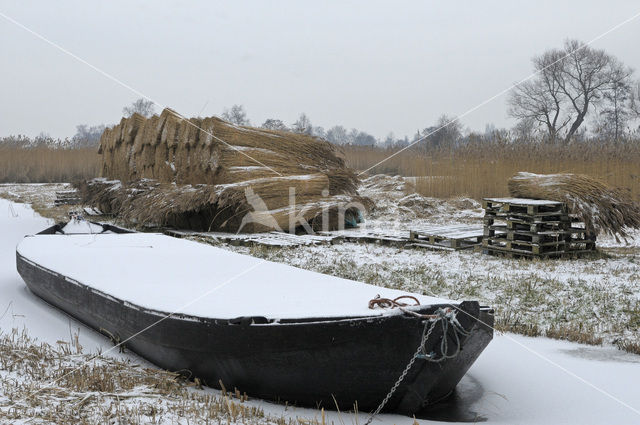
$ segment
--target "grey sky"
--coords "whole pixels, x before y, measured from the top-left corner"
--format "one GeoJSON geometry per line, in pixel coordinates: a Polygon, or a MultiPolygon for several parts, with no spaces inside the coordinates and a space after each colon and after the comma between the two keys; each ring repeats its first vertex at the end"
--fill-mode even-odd
{"type": "MultiPolygon", "coordinates": [[[[560,47],[566,37],[589,40],[640,11],[639,1],[594,0],[548,1],[347,1],[325,2],[284,1],[226,2],[138,2],[0,1],[0,11],[74,53],[164,105],[170,106],[186,116],[196,116],[208,101],[202,115],[217,115],[236,102],[244,105],[253,124],[258,125],[268,118],[279,118],[289,124],[305,111],[315,125],[327,127],[338,124],[367,131],[382,139],[390,130],[402,137],[434,123],[440,114],[458,115],[531,73],[530,58],[550,47],[560,47]]],[[[136,95],[0,17],[0,136],[19,133],[33,136],[44,130],[57,138],[74,135],[76,124],[115,123],[121,116],[122,107],[136,99],[136,95]]],[[[640,69],[640,18],[595,43],[635,69],[640,69]]],[[[510,127],[503,96],[461,120],[470,129],[483,130],[486,123],[510,127]]]]}

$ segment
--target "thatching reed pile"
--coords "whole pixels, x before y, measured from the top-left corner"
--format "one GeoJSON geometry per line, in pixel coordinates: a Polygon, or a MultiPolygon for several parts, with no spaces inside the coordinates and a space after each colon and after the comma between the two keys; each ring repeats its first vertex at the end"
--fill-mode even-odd
{"type": "MultiPolygon", "coordinates": [[[[167,108],[160,115],[147,118],[135,114],[103,132],[99,152],[102,156],[102,179],[95,179],[79,185],[85,201],[130,223],[184,228],[209,231],[217,230],[236,231],[294,230],[290,225],[292,218],[301,217],[319,229],[321,216],[330,227],[337,227],[341,218],[336,214],[351,202],[368,203],[355,192],[358,181],[354,172],[348,169],[332,144],[310,136],[234,125],[215,117],[183,119],[167,108]]],[[[357,216],[356,207],[350,206],[346,209],[357,216]]]]}
{"type": "Polygon", "coordinates": [[[570,213],[579,217],[585,224],[586,228],[596,235],[600,233],[609,234],[617,238],[618,236],[627,237],[627,228],[640,228],[640,205],[634,201],[629,192],[625,190],[611,187],[596,179],[585,175],[575,174],[555,174],[543,175],[521,172],[511,178],[508,182],[509,193],[515,197],[550,200],[564,202],[569,209],[570,213]]]}
{"type": "Polygon", "coordinates": [[[335,147],[328,142],[306,135],[234,125],[215,117],[182,119],[169,109],[165,109],[161,114],[147,119],[137,114],[124,118],[115,127],[106,129],[101,138],[99,152],[103,157],[102,176],[127,182],[145,178],[180,184],[223,184],[265,177],[307,174],[323,172],[331,178],[346,178],[345,185],[355,184],[355,176],[346,169],[344,162],[337,154],[335,147]]]}

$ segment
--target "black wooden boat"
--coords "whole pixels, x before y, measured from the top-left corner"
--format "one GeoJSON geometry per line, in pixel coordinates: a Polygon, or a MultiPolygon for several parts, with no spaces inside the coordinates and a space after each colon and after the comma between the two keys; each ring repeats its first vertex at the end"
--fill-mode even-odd
{"type": "Polygon", "coordinates": [[[456,303],[431,301],[428,297],[415,295],[422,305],[388,309],[356,309],[340,314],[340,308],[348,308],[350,301],[341,298],[359,296],[365,307],[376,292],[392,299],[401,292],[336,278],[261,260],[193,242],[156,234],[133,233],[108,225],[92,229],[92,234],[63,235],[64,226],[58,224],[34,236],[27,236],[17,247],[17,268],[32,293],[161,367],[176,371],[186,371],[209,386],[240,390],[251,396],[315,407],[351,409],[356,402],[360,411],[371,411],[377,408],[410,363],[408,371],[383,409],[411,415],[447,397],[492,338],[493,312],[474,301],[456,303]],[[185,287],[188,292],[195,275],[192,269],[209,257],[222,259],[211,264],[211,278],[217,284],[211,294],[186,308],[181,301],[200,295],[166,289],[185,287]],[[291,273],[309,299],[309,308],[300,297],[267,293],[257,280],[280,276],[285,282],[291,273]],[[153,279],[136,278],[135,267],[159,269],[172,282],[155,285],[153,279]],[[245,262],[250,270],[233,282],[216,280],[216,276],[227,271],[221,265],[234,267],[245,262]],[[172,257],[165,255],[188,252],[171,268],[185,267],[184,281],[178,281],[165,263],[172,257]],[[242,302],[254,296],[251,284],[265,303],[242,302]],[[316,281],[335,293],[327,294],[306,281],[316,281]],[[294,302],[289,311],[274,304],[272,298],[282,305],[294,302]],[[236,304],[238,316],[230,315],[236,304]],[[130,288],[139,286],[140,295],[130,288]],[[224,293],[217,288],[226,284],[224,293]],[[297,313],[308,308],[309,314],[297,313]],[[158,296],[165,290],[168,297],[158,296]]]}

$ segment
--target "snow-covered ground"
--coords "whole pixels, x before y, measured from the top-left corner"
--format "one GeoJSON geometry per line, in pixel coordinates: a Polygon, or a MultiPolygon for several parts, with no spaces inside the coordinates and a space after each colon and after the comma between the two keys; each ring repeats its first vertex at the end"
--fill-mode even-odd
{"type": "MultiPolygon", "coordinates": [[[[582,309],[575,306],[586,303],[613,309],[621,315],[617,325],[621,334],[637,331],[637,324],[630,324],[634,307],[630,302],[638,299],[640,282],[636,240],[628,247],[605,240],[614,257],[591,260],[538,262],[501,259],[465,252],[448,253],[400,250],[396,248],[347,244],[328,247],[307,247],[269,252],[253,252],[261,256],[318,270],[366,280],[376,284],[444,296],[455,294],[513,306],[512,314],[520,314],[524,319],[542,315],[547,321],[590,311],[591,318],[603,315],[596,309],[582,309]]],[[[640,356],[623,352],[609,345],[591,346],[539,337],[532,338],[506,333],[497,335],[460,384],[456,402],[417,422],[426,424],[456,421],[484,421],[488,424],[638,424],[640,418],[640,356]]],[[[0,199],[0,330],[5,333],[14,328],[25,328],[31,336],[52,344],[60,340],[69,341],[79,328],[79,341],[86,351],[107,350],[111,347],[110,341],[49,306],[28,291],[15,269],[15,248],[23,235],[37,232],[50,224],[50,220],[40,217],[28,206],[0,199]]],[[[320,411],[287,407],[255,400],[248,402],[277,417],[320,419],[320,411]]],[[[380,415],[372,424],[412,423],[413,419],[395,415],[380,415]]],[[[332,412],[327,415],[328,422],[356,423],[354,415],[332,412]]],[[[145,363],[134,355],[111,352],[106,355],[145,363]]],[[[0,410],[11,408],[6,394],[0,393],[0,410]]],[[[458,213],[472,221],[474,213],[464,213],[458,213]]],[[[357,422],[364,423],[365,415],[360,413],[357,422]]],[[[612,335],[612,328],[602,335],[612,335]]],[[[205,390],[217,395],[217,391],[205,390]]]]}

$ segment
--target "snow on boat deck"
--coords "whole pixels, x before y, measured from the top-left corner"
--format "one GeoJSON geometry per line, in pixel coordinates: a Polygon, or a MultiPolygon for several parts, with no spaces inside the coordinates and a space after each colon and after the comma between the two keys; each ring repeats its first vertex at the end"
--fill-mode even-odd
{"type": "MultiPolygon", "coordinates": [[[[322,274],[260,259],[187,240],[174,238],[159,234],[132,233],[128,234],[64,235],[37,235],[24,238],[17,248],[18,253],[32,262],[114,297],[148,309],[201,317],[228,319],[243,316],[262,316],[272,319],[377,316],[384,314],[397,314],[397,310],[370,310],[367,303],[378,294],[386,298],[394,298],[408,293],[322,274]]],[[[412,294],[419,299],[422,305],[452,302],[448,300],[412,294]]]]}

